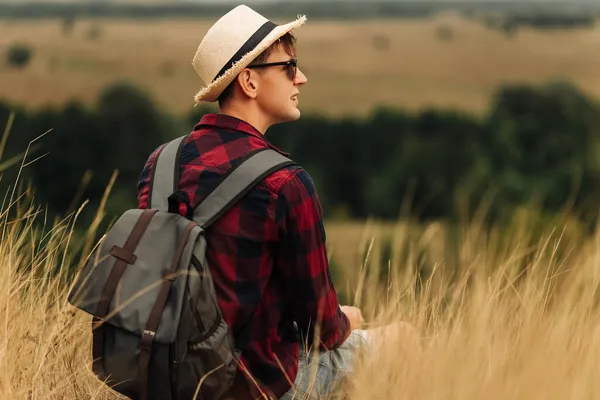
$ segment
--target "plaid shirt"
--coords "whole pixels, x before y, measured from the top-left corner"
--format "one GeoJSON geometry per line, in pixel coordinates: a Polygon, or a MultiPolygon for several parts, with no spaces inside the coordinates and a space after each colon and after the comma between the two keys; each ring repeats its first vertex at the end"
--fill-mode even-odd
{"type": "MultiPolygon", "coordinates": [[[[315,323],[319,325],[319,343],[313,343],[322,350],[334,350],[345,341],[350,331],[349,321],[341,311],[328,264],[322,211],[312,179],[306,171],[296,164],[276,171],[261,182],[207,230],[207,258],[214,281],[219,306],[236,339],[236,348],[241,351],[241,361],[253,378],[269,396],[281,397],[291,386],[286,376],[293,382],[296,376],[300,337],[312,344],[315,323]],[[294,321],[302,335],[294,328],[294,321]]],[[[236,166],[245,155],[254,150],[270,147],[288,156],[273,146],[261,133],[244,121],[226,115],[208,114],[202,118],[186,141],[181,152],[179,189],[187,193],[191,205],[195,207],[205,198],[231,168],[236,166]]],[[[149,158],[141,174],[138,186],[138,208],[146,208],[151,174],[157,150],[149,158]]],[[[252,383],[247,383],[253,396],[257,398],[261,394],[252,383]]]]}

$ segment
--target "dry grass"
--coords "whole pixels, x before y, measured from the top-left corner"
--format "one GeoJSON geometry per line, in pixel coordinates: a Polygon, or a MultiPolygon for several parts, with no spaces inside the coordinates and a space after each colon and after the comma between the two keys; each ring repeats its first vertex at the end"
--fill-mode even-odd
{"type": "MultiPolygon", "coordinates": [[[[368,257],[361,264],[347,266],[343,271],[350,276],[358,271],[360,278],[354,290],[356,302],[361,306],[371,327],[392,321],[405,320],[416,326],[423,348],[420,355],[395,336],[389,338],[384,348],[360,365],[352,380],[351,399],[496,399],[585,399],[597,397],[600,393],[596,372],[600,364],[598,297],[600,236],[584,237],[577,226],[567,222],[533,236],[534,221],[526,215],[517,215],[512,226],[502,233],[499,229],[484,230],[475,223],[458,229],[459,240],[449,243],[450,228],[435,223],[416,231],[405,223],[394,226],[356,225],[355,236],[338,231],[331,225],[332,242],[347,243],[345,248],[365,250],[368,257]],[[392,252],[387,262],[380,257],[384,233],[391,238],[392,252]]],[[[3,324],[0,334],[0,399],[107,399],[116,397],[96,381],[90,370],[89,319],[70,307],[65,301],[68,266],[81,264],[71,256],[73,248],[87,245],[85,241],[75,243],[71,233],[75,216],[62,222],[44,224],[44,215],[37,213],[28,195],[11,206],[5,201],[0,220],[0,320],[3,324]]]]}
{"type": "MultiPolygon", "coordinates": [[[[89,321],[75,311],[66,301],[66,283],[70,274],[69,267],[79,264],[73,256],[75,250],[82,248],[85,254],[91,244],[88,237],[78,240],[72,235],[77,214],[71,215],[63,221],[47,222],[44,210],[36,206],[30,187],[8,191],[0,208],[0,320],[3,326],[0,332],[0,368],[3,372],[0,381],[0,399],[98,399],[113,398],[95,380],[90,371],[88,350],[90,346],[89,321]]],[[[96,227],[91,226],[88,233],[92,236],[96,227]]]]}
{"type": "MultiPolygon", "coordinates": [[[[390,335],[381,351],[368,354],[351,379],[349,399],[588,399],[600,396],[600,384],[596,376],[600,363],[600,330],[598,285],[600,281],[600,234],[586,235],[577,223],[564,216],[554,220],[541,220],[531,211],[518,212],[501,227],[484,228],[478,220],[458,227],[435,223],[417,227],[408,222],[381,224],[373,222],[327,223],[332,258],[345,257],[338,285],[348,284],[355,304],[361,307],[370,327],[406,320],[415,326],[422,348],[421,352],[404,342],[401,335],[390,335]]],[[[93,245],[91,240],[103,215],[104,201],[95,221],[84,236],[73,235],[77,212],[62,221],[48,221],[27,187],[7,193],[0,207],[0,368],[0,399],[117,399],[116,395],[97,382],[90,369],[90,318],[74,310],[66,301],[68,278],[84,261],[73,255],[78,249],[84,259],[93,245]]]]}
{"type": "MultiPolygon", "coordinates": [[[[458,251],[455,255],[456,269],[447,268],[453,263],[440,252],[439,239],[434,238],[446,228],[433,225],[423,233],[420,244],[412,248],[425,257],[424,265],[429,269],[417,295],[409,272],[419,264],[399,257],[392,265],[392,276],[387,290],[370,291],[373,310],[385,310],[383,320],[405,319],[413,323],[422,337],[423,350],[420,354],[405,348],[400,337],[390,339],[380,354],[359,370],[353,382],[355,388],[350,398],[465,399],[578,399],[597,398],[600,394],[600,385],[596,377],[600,350],[598,296],[600,243],[598,235],[584,239],[570,222],[548,228],[538,236],[533,236],[534,222],[522,215],[516,217],[513,226],[503,234],[482,231],[477,225],[463,227],[458,251]]],[[[404,236],[402,228],[396,235],[404,236]]]]}
{"type": "MultiPolygon", "coordinates": [[[[540,83],[550,79],[563,78],[571,80],[587,93],[600,98],[599,64],[600,29],[546,32],[524,29],[511,39],[478,23],[449,15],[426,20],[381,20],[350,22],[312,20],[298,32],[300,64],[310,79],[301,96],[301,110],[338,116],[344,114],[364,115],[379,104],[415,110],[429,106],[452,107],[479,113],[488,107],[490,96],[499,85],[508,82],[540,83]],[[439,41],[435,30],[441,26],[450,27],[455,35],[452,41],[439,41]],[[373,41],[378,34],[389,38],[390,48],[384,51],[374,48],[373,41]]],[[[62,104],[73,97],[92,104],[102,89],[117,81],[130,81],[145,88],[167,110],[180,113],[191,110],[193,96],[201,84],[190,64],[198,43],[211,22],[199,19],[147,20],[78,20],[70,37],[63,37],[60,20],[50,20],[30,22],[0,21],[0,53],[14,42],[29,43],[36,52],[30,68],[21,72],[0,67],[0,96],[24,105],[37,107],[47,104],[62,104]],[[101,29],[96,41],[87,38],[92,26],[101,29]]]]}

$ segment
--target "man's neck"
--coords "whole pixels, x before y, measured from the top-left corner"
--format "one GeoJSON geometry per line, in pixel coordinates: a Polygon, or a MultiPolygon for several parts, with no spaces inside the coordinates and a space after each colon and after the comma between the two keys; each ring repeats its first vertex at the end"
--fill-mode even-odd
{"type": "Polygon", "coordinates": [[[265,134],[270,125],[262,115],[254,110],[250,107],[245,107],[238,105],[227,105],[219,108],[219,113],[225,115],[237,118],[246,122],[255,128],[263,135],[265,134]]]}

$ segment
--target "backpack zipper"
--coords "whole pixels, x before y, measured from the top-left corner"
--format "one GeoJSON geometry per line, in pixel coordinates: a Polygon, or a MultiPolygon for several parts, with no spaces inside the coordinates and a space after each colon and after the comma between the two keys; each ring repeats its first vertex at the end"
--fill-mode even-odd
{"type": "MultiPolygon", "coordinates": [[[[190,304],[191,309],[197,324],[200,326],[202,331],[205,331],[206,327],[198,311],[194,302],[195,300],[194,295],[193,297],[190,293],[190,302],[192,302],[192,304],[190,304]]],[[[202,268],[199,261],[196,256],[192,253],[191,262],[198,271],[200,273],[202,272],[202,268]]]]}
{"type": "Polygon", "coordinates": [[[194,344],[189,345],[189,349],[192,350],[197,350],[198,347],[208,338],[214,334],[220,325],[220,319],[217,319],[206,334],[203,336],[194,344]]]}

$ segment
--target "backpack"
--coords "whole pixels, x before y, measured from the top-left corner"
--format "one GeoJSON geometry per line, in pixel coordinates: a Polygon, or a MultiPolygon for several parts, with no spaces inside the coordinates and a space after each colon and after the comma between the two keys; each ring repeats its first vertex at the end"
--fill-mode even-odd
{"type": "Polygon", "coordinates": [[[160,150],[151,179],[148,210],[130,209],[123,213],[98,244],[75,281],[68,295],[68,302],[92,316],[92,368],[97,377],[114,390],[132,399],[154,399],[177,400],[198,399],[211,400],[220,398],[232,385],[240,355],[234,344],[234,338],[220,311],[206,258],[205,230],[265,177],[280,168],[294,163],[270,148],[251,152],[240,165],[229,173],[195,210],[188,205],[187,217],[179,214],[180,206],[188,198],[177,190],[180,154],[186,135],[168,143],[160,150]]]}

